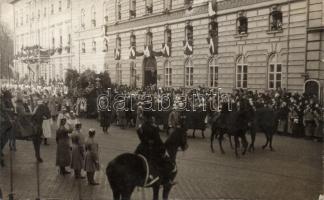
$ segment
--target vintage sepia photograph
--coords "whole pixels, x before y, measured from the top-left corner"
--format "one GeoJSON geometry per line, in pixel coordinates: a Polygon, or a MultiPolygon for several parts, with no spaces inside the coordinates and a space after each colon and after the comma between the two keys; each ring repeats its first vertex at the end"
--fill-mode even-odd
{"type": "Polygon", "coordinates": [[[323,144],[324,120],[324,0],[0,0],[0,200],[235,200],[324,200],[323,170],[324,158],[323,144]]]}

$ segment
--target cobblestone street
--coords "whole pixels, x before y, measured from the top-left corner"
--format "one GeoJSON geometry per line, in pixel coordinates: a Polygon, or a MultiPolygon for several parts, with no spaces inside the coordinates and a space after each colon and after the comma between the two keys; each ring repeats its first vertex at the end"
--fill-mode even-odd
{"type": "MultiPolygon", "coordinates": [[[[322,172],[321,161],[322,143],[276,135],[274,141],[275,152],[260,149],[265,140],[264,134],[258,134],[256,141],[256,151],[237,159],[226,140],[224,146],[226,154],[221,156],[217,143],[215,143],[215,154],[211,153],[209,143],[210,130],[208,130],[206,139],[201,139],[198,131],[198,138],[189,140],[189,149],[185,152],[179,152],[177,161],[178,165],[178,175],[176,179],[177,183],[170,194],[172,199],[226,199],[265,200],[317,200],[322,188],[322,172]]],[[[65,177],[60,176],[55,165],[55,158],[56,146],[54,138],[50,139],[50,146],[41,146],[41,152],[44,162],[40,166],[41,199],[79,199],[79,190],[82,199],[112,199],[112,193],[105,175],[105,169],[109,161],[121,153],[133,151],[138,143],[137,136],[134,129],[123,130],[114,126],[110,130],[110,135],[104,135],[95,120],[82,120],[84,133],[90,127],[96,128],[97,132],[96,138],[99,143],[101,169],[96,175],[96,180],[101,184],[97,186],[88,186],[86,180],[76,181],[72,174],[65,177]]],[[[35,199],[37,190],[36,183],[36,166],[32,143],[27,141],[17,141],[17,151],[13,155],[13,174],[15,199],[35,199]]],[[[5,168],[0,169],[0,186],[3,191],[3,197],[7,199],[10,186],[9,154],[8,147],[4,149],[6,164],[5,168]]],[[[138,189],[133,194],[133,199],[143,200],[152,198],[151,189],[138,189]]],[[[188,130],[189,136],[193,130],[188,130]]],[[[164,139],[166,133],[161,133],[164,139]]]]}

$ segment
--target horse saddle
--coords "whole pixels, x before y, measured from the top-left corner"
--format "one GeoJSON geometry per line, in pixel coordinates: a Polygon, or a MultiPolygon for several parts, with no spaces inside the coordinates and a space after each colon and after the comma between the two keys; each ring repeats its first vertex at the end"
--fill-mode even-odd
{"type": "Polygon", "coordinates": [[[145,177],[145,181],[144,182],[143,187],[149,187],[151,186],[159,180],[160,180],[160,177],[159,177],[157,168],[153,166],[148,161],[146,157],[140,154],[136,154],[142,159],[145,169],[146,173],[145,177]]]}

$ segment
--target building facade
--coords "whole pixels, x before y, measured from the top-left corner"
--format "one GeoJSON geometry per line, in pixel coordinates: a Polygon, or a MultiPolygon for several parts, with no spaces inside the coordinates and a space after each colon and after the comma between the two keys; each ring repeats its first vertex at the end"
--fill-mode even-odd
{"type": "MultiPolygon", "coordinates": [[[[50,49],[69,44],[70,52],[57,53],[49,57],[50,63],[43,63],[51,67],[44,67],[44,73],[48,74],[46,78],[55,76],[59,75],[63,78],[63,71],[67,68],[77,69],[81,72],[86,69],[92,69],[98,72],[107,70],[115,83],[138,87],[154,84],[165,87],[196,87],[200,86],[219,87],[226,91],[230,91],[234,88],[247,88],[255,90],[275,89],[280,87],[288,90],[301,92],[305,89],[310,92],[319,94],[323,93],[324,75],[324,0],[225,0],[221,1],[199,0],[100,0],[96,1],[86,0],[64,0],[60,1],[32,0],[18,0],[11,2],[14,4],[16,29],[15,28],[16,53],[23,46],[37,44],[50,49]],[[43,16],[46,8],[50,13],[54,3],[54,13],[38,20],[37,15],[43,16]],[[34,11],[25,11],[21,6],[28,8],[29,2],[34,11]],[[26,12],[30,15],[29,23],[25,22],[28,18],[26,12]]],[[[26,69],[25,64],[21,64],[21,69],[26,69]]]]}

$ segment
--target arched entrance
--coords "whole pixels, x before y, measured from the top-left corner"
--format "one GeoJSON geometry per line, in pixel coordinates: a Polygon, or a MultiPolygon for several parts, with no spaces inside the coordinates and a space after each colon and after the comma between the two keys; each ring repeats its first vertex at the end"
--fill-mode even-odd
{"type": "Polygon", "coordinates": [[[320,92],[320,85],[319,81],[315,80],[307,80],[304,85],[304,90],[305,94],[310,95],[316,95],[319,99],[321,95],[320,92]]]}
{"type": "Polygon", "coordinates": [[[143,81],[144,85],[145,86],[149,86],[158,84],[157,83],[157,64],[156,60],[154,56],[149,56],[151,57],[144,57],[143,61],[144,79],[143,81]]]}

